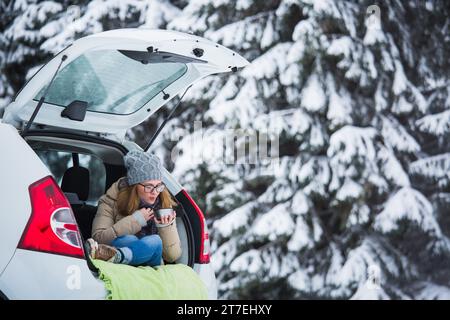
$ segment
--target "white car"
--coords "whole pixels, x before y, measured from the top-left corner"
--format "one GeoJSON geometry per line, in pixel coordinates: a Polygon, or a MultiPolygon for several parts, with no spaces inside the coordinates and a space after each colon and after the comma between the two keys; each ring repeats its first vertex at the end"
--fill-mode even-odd
{"type": "MultiPolygon", "coordinates": [[[[58,54],[33,76],[6,109],[0,127],[0,145],[2,149],[0,172],[0,299],[105,299],[106,289],[83,249],[83,241],[90,236],[92,220],[96,212],[96,201],[117,179],[125,174],[123,157],[129,150],[141,149],[135,142],[125,140],[125,131],[147,119],[171,99],[184,91],[196,81],[208,75],[234,71],[247,65],[248,61],[236,53],[220,45],[196,36],[172,31],[141,29],[122,29],[104,32],[81,38],[58,54]]],[[[191,266],[206,284],[210,299],[217,299],[217,288],[215,275],[209,262],[210,252],[207,226],[202,212],[183,187],[164,169],[163,181],[170,192],[180,204],[177,208],[177,223],[184,253],[177,262],[191,266]]]]}

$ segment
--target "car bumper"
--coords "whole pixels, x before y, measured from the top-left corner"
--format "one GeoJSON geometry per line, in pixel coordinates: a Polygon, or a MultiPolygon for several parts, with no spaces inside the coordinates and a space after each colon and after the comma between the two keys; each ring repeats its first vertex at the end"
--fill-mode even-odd
{"type": "MultiPolygon", "coordinates": [[[[17,300],[25,299],[52,300],[103,300],[107,296],[107,292],[103,282],[94,276],[89,269],[85,260],[52,254],[17,249],[12,259],[0,277],[0,290],[8,299],[17,300]]],[[[214,300],[217,299],[217,284],[215,275],[210,264],[194,264],[194,270],[200,277],[206,286],[208,293],[208,299],[214,300]]]]}
{"type": "Polygon", "coordinates": [[[88,267],[85,260],[52,254],[25,250],[17,249],[9,264],[0,277],[0,289],[8,299],[61,299],[66,300],[93,299],[97,300],[101,299],[105,299],[107,293],[103,282],[95,277],[88,267]]]}
{"type": "Polygon", "coordinates": [[[217,298],[217,282],[215,274],[212,268],[211,264],[194,264],[194,270],[200,277],[204,283],[207,289],[208,293],[208,299],[212,300],[216,300],[217,298]]]}

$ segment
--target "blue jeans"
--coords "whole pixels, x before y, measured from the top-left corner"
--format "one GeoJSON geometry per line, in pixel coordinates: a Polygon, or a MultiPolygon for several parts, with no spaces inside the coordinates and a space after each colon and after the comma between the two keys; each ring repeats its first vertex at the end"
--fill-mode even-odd
{"type": "Polygon", "coordinates": [[[135,266],[141,265],[156,266],[161,264],[162,252],[162,241],[159,235],[154,235],[146,236],[140,239],[134,235],[125,235],[117,238],[113,240],[112,245],[117,248],[124,248],[123,253],[124,251],[126,259],[125,263],[135,266]],[[131,251],[131,257],[125,253],[131,251]]]}

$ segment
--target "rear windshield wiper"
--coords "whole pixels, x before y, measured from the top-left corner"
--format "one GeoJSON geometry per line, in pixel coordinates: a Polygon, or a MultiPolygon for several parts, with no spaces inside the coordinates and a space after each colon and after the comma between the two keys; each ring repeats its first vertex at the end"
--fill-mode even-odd
{"type": "Polygon", "coordinates": [[[45,91],[39,101],[35,109],[26,126],[22,132],[21,135],[23,137],[25,136],[43,104],[46,96],[63,62],[67,59],[67,55],[63,55],[59,64],[54,74],[53,75],[51,80],[45,91]]]}

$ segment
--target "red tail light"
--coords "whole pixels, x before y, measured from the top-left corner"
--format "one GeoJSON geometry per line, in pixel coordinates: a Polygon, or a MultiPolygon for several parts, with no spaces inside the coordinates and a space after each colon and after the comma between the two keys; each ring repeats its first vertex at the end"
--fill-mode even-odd
{"type": "Polygon", "coordinates": [[[84,254],[81,237],[69,203],[60,188],[52,177],[48,176],[30,185],[29,190],[32,209],[32,213],[30,219],[19,243],[18,248],[49,253],[69,256],[84,259],[84,254]]]}
{"type": "Polygon", "coordinates": [[[190,196],[185,190],[182,190],[183,193],[190,202],[191,204],[195,209],[199,217],[201,228],[201,239],[200,252],[199,263],[204,264],[206,264],[210,262],[210,245],[208,229],[206,223],[203,212],[202,211],[190,196]]]}

